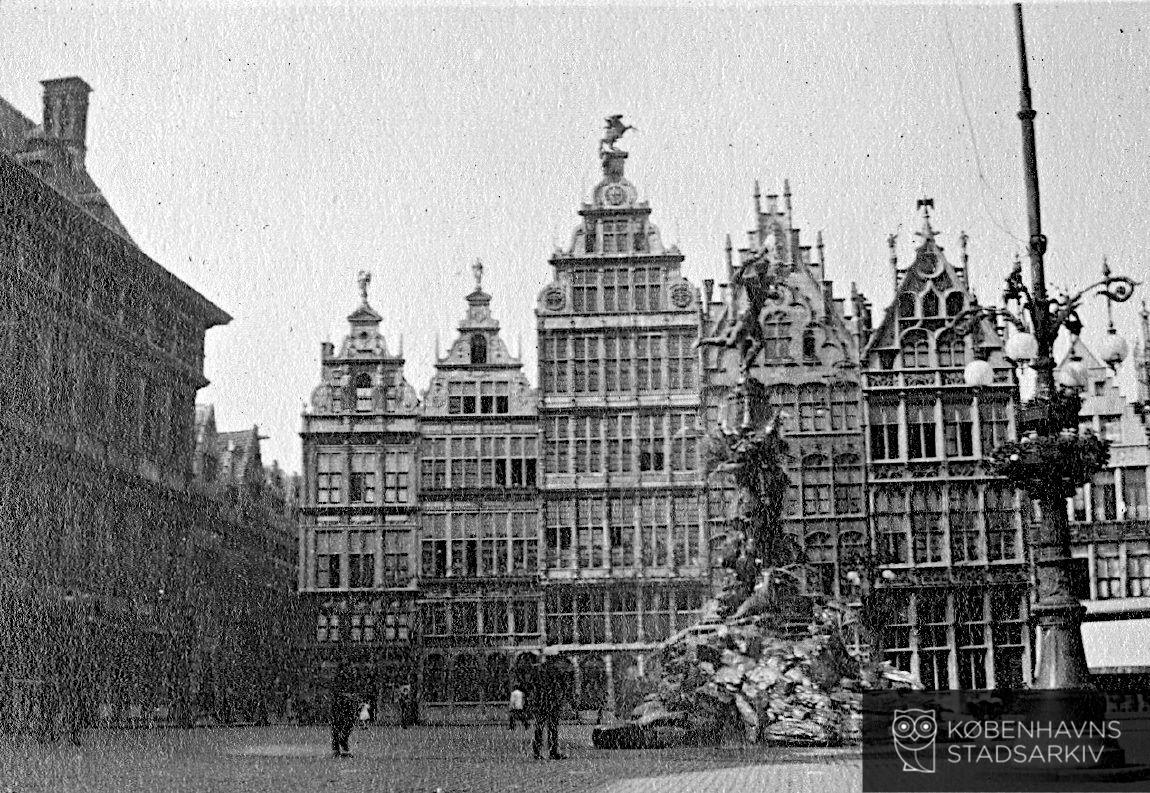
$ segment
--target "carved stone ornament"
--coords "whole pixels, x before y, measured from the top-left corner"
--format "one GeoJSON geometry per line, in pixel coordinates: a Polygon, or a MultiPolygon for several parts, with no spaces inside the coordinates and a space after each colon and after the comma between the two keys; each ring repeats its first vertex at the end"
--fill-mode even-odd
{"type": "Polygon", "coordinates": [[[691,304],[693,297],[692,289],[687,284],[681,283],[673,287],[671,295],[672,301],[676,307],[681,309],[686,308],[691,304]]]}
{"type": "Polygon", "coordinates": [[[556,285],[547,289],[544,295],[544,304],[547,310],[554,311],[558,311],[564,308],[566,302],[565,295],[562,289],[556,285]]]}

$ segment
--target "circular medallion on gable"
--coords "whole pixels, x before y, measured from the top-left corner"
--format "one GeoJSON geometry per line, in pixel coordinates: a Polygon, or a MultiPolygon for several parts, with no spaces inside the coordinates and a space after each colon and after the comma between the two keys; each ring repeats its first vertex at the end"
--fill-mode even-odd
{"type": "Polygon", "coordinates": [[[606,188],[604,192],[604,199],[607,204],[614,206],[622,204],[626,197],[626,193],[623,187],[617,184],[613,184],[606,188]]]}
{"type": "Polygon", "coordinates": [[[565,296],[563,290],[558,287],[551,287],[544,293],[544,303],[546,308],[551,311],[559,311],[565,306],[565,296]]]}
{"type": "Polygon", "coordinates": [[[671,296],[673,304],[678,308],[686,308],[691,304],[693,297],[693,290],[686,284],[681,283],[672,288],[671,296]]]}

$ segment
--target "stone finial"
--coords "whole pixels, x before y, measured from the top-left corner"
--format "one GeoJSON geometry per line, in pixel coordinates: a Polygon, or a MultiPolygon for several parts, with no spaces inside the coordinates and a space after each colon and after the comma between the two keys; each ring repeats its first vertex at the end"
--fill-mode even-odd
{"type": "Polygon", "coordinates": [[[477,258],[472,266],[472,270],[476,283],[476,289],[481,291],[482,285],[482,280],[484,269],[483,265],[480,259],[477,258]]]}
{"type": "Polygon", "coordinates": [[[362,301],[366,305],[368,302],[368,290],[371,280],[371,274],[369,270],[359,270],[357,277],[357,282],[362,301]]]}

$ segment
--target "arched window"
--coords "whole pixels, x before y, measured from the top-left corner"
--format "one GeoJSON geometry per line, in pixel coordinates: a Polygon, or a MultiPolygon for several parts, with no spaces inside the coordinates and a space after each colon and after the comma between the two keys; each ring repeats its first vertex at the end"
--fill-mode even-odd
{"type": "Polygon", "coordinates": [[[953,292],[947,295],[945,302],[947,315],[952,317],[957,316],[961,313],[964,307],[964,298],[961,292],[953,292]]]}
{"type": "Polygon", "coordinates": [[[581,678],[580,703],[581,709],[590,710],[596,710],[606,706],[607,690],[607,676],[604,662],[599,656],[591,655],[583,658],[580,666],[581,678]]]}
{"type": "Polygon", "coordinates": [[[907,293],[903,293],[899,298],[898,307],[899,316],[903,319],[912,318],[916,316],[916,301],[914,295],[907,293]]]}
{"type": "Polygon", "coordinates": [[[446,700],[446,694],[445,666],[443,656],[438,653],[427,656],[424,664],[423,679],[423,697],[430,702],[441,702],[446,700]]]}
{"type": "Polygon", "coordinates": [[[835,549],[833,541],[828,533],[821,531],[808,534],[805,543],[807,564],[811,572],[807,582],[809,589],[825,594],[834,594],[835,564],[835,549]]]}
{"type": "Polygon", "coordinates": [[[939,311],[939,299],[936,293],[932,290],[928,290],[923,297],[922,302],[922,314],[927,317],[934,317],[938,315],[939,311]]]}
{"type": "Polygon", "coordinates": [[[809,455],[803,459],[802,482],[803,515],[825,515],[831,513],[831,472],[828,458],[822,455],[809,455]]]}
{"type": "Polygon", "coordinates": [[[808,328],[803,332],[802,347],[802,352],[804,360],[809,361],[817,360],[817,346],[815,333],[813,329],[808,328]]]}
{"type": "Polygon", "coordinates": [[[937,338],[937,347],[940,367],[965,367],[965,352],[966,348],[965,341],[962,337],[951,331],[945,331],[937,338]]]}
{"type": "Polygon", "coordinates": [[[356,400],[356,412],[369,412],[372,408],[372,383],[370,375],[366,373],[362,373],[357,376],[354,383],[356,400]]]}
{"type": "Polygon", "coordinates": [[[845,590],[849,585],[845,577],[847,573],[854,571],[861,576],[867,574],[863,568],[866,557],[866,550],[862,532],[856,531],[846,531],[841,534],[839,540],[839,560],[840,584],[845,590]]]}
{"type": "Polygon", "coordinates": [[[834,462],[834,498],[836,514],[842,515],[859,513],[863,512],[863,474],[861,460],[857,454],[842,454],[835,457],[834,462]]]}
{"type": "Polygon", "coordinates": [[[460,654],[454,658],[453,679],[453,699],[457,702],[476,702],[480,700],[481,696],[480,676],[476,658],[469,654],[460,654]]]}
{"type": "Polygon", "coordinates": [[[769,360],[789,357],[791,340],[791,319],[785,312],[774,312],[766,317],[763,323],[764,341],[763,356],[769,360]]]}
{"type": "Polygon", "coordinates": [[[903,368],[926,368],[930,365],[929,354],[929,346],[925,330],[910,330],[903,335],[901,350],[903,368]]]}
{"type": "Polygon", "coordinates": [[[470,343],[470,360],[472,364],[483,364],[487,363],[487,341],[484,334],[476,333],[471,336],[470,343]]]}
{"type": "Polygon", "coordinates": [[[506,657],[496,653],[488,656],[486,660],[486,667],[484,679],[484,699],[489,702],[501,702],[506,699],[509,693],[508,681],[509,671],[506,657]]]}

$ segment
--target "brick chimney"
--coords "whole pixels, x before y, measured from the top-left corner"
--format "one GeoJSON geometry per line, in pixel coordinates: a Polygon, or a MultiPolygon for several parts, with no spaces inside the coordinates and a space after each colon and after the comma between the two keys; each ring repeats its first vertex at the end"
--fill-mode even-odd
{"type": "Polygon", "coordinates": [[[82,165],[86,148],[86,126],[89,94],[92,90],[88,84],[78,77],[68,77],[41,81],[44,88],[42,125],[44,138],[61,142],[69,150],[77,164],[82,165]]]}

